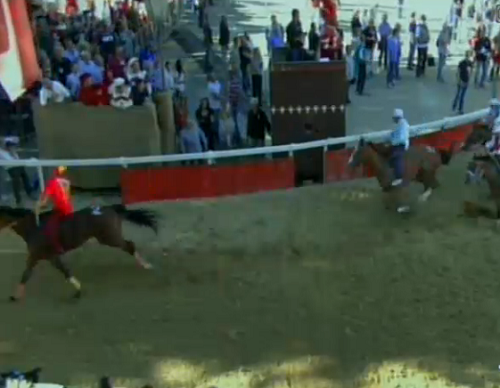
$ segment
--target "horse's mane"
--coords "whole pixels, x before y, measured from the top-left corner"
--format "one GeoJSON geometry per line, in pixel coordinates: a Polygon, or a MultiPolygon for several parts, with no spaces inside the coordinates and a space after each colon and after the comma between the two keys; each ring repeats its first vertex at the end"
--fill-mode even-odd
{"type": "MultiPolygon", "coordinates": [[[[0,206],[0,217],[2,216],[6,216],[18,219],[21,218],[28,217],[26,216],[34,215],[34,211],[30,209],[25,208],[21,208],[6,206],[0,206]]],[[[51,213],[53,211],[51,210],[41,213],[40,216],[42,217],[51,213]]]]}

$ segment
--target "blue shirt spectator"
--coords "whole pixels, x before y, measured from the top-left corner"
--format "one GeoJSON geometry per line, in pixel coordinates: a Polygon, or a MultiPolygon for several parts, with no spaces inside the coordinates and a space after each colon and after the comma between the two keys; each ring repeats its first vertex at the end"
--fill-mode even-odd
{"type": "Polygon", "coordinates": [[[157,60],[157,55],[151,48],[147,47],[142,50],[141,51],[139,57],[140,64],[141,64],[143,68],[148,68],[149,63],[150,64],[154,64],[157,60]]]}
{"type": "Polygon", "coordinates": [[[79,68],[78,64],[74,64],[72,68],[72,72],[67,76],[66,82],[66,86],[70,92],[72,99],[76,101],[78,99],[81,87],[80,76],[79,68]]]}
{"type": "Polygon", "coordinates": [[[94,63],[90,58],[89,54],[86,52],[82,52],[81,57],[79,64],[79,69],[81,74],[87,74],[91,75],[94,84],[99,85],[103,83],[104,77],[103,69],[94,63]]]}
{"type": "Polygon", "coordinates": [[[400,61],[402,49],[402,45],[400,39],[396,36],[392,35],[388,40],[388,62],[399,63],[400,61]]]}
{"type": "Polygon", "coordinates": [[[392,29],[390,24],[388,23],[386,14],[384,15],[382,23],[379,26],[378,30],[380,38],[387,38],[391,35],[392,29]]]}
{"type": "Polygon", "coordinates": [[[182,153],[200,153],[206,151],[208,148],[208,144],[207,139],[203,131],[196,125],[194,121],[189,121],[187,128],[181,130],[180,133],[181,142],[180,143],[182,153]]]}

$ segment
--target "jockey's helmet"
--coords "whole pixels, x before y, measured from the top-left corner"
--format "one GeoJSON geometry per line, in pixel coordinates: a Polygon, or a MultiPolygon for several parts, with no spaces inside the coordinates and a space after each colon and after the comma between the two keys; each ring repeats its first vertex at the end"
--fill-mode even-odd
{"type": "Polygon", "coordinates": [[[402,109],[398,109],[398,108],[394,110],[393,114],[393,118],[396,119],[400,119],[404,118],[404,114],[402,109]]]}
{"type": "Polygon", "coordinates": [[[65,175],[67,171],[67,167],[65,166],[58,166],[56,170],[56,174],[57,176],[61,176],[65,175]]]}

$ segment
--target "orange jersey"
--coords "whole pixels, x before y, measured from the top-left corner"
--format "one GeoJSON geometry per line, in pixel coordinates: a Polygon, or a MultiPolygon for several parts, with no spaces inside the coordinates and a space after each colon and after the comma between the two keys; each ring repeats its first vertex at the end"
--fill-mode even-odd
{"type": "Polygon", "coordinates": [[[51,179],[46,188],[43,194],[43,198],[49,198],[52,202],[55,210],[60,213],[67,215],[72,214],[74,210],[70,195],[70,183],[67,179],[60,177],[56,177],[51,179]]]}

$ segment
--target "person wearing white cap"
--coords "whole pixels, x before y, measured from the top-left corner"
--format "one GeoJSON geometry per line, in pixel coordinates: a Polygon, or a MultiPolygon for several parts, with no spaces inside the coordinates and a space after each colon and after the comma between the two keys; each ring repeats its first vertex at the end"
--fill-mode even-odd
{"type": "Polygon", "coordinates": [[[500,101],[496,98],[494,98],[490,100],[489,111],[487,116],[484,120],[484,122],[488,127],[488,128],[492,129],[495,121],[500,115],[500,101]]]}
{"type": "Polygon", "coordinates": [[[493,125],[492,134],[493,134],[492,139],[485,144],[486,149],[493,155],[498,159],[500,156],[500,118],[498,118],[494,121],[493,125]]]}
{"type": "Polygon", "coordinates": [[[394,171],[394,179],[391,186],[400,186],[403,182],[404,164],[403,166],[405,152],[409,147],[410,140],[409,139],[409,125],[404,116],[402,109],[395,109],[393,113],[393,120],[396,124],[396,126],[390,135],[389,141],[392,149],[391,152],[390,164],[394,171]]]}

